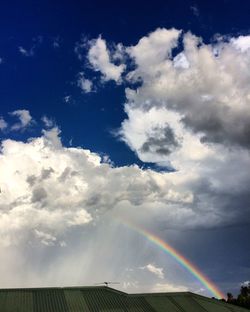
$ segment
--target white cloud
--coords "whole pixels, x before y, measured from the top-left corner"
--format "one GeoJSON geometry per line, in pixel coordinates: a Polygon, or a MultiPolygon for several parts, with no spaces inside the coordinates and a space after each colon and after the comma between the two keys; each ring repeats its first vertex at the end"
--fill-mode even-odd
{"type": "MultiPolygon", "coordinates": [[[[176,47],[181,31],[174,29],[168,30],[163,28],[159,28],[148,36],[142,37],[139,41],[137,45],[127,48],[127,51],[130,56],[135,59],[136,64],[137,64],[139,69],[140,69],[140,73],[145,75],[149,74],[158,69],[160,69],[159,65],[171,56],[172,49],[176,47]]],[[[139,71],[139,70],[136,70],[135,73],[139,71]]]]}
{"type": "Polygon", "coordinates": [[[15,116],[19,118],[19,122],[14,124],[11,128],[11,130],[15,130],[15,131],[19,130],[23,130],[29,126],[32,122],[33,120],[31,116],[29,111],[24,109],[22,110],[17,110],[10,113],[10,115],[15,116]]]}
{"type": "Polygon", "coordinates": [[[175,30],[157,29],[156,31],[139,40],[138,45],[128,48],[128,52],[135,62],[137,66],[134,71],[128,73],[127,78],[132,82],[139,80],[143,84],[136,90],[128,89],[126,93],[127,97],[126,109],[135,109],[147,110],[151,108],[164,108],[168,111],[178,112],[182,117],[181,121],[185,126],[201,136],[202,141],[228,145],[235,145],[250,148],[249,132],[250,116],[250,96],[248,88],[250,80],[247,69],[250,63],[250,53],[247,49],[248,37],[239,37],[228,42],[221,40],[213,44],[204,44],[201,39],[190,33],[183,34],[180,38],[180,31],[175,30]],[[178,44],[178,39],[182,41],[184,49],[172,59],[172,50],[178,44]],[[236,47],[236,43],[241,47],[241,51],[236,47]]]}
{"type": "Polygon", "coordinates": [[[155,265],[151,264],[147,264],[146,266],[142,267],[140,267],[140,269],[149,271],[150,272],[157,276],[160,279],[164,279],[164,275],[163,268],[157,267],[155,265]]]}
{"type": "Polygon", "coordinates": [[[100,37],[98,38],[89,42],[90,46],[90,48],[88,52],[88,59],[90,63],[95,71],[100,71],[103,77],[104,81],[113,80],[117,82],[119,82],[122,74],[125,69],[125,65],[124,64],[116,65],[111,62],[111,59],[110,52],[107,47],[106,42],[105,40],[100,37]]]}
{"type": "Polygon", "coordinates": [[[156,283],[151,289],[152,292],[184,292],[188,291],[188,288],[184,286],[175,285],[170,283],[156,283]]]}
{"type": "MultiPolygon", "coordinates": [[[[12,140],[6,140],[2,142],[0,161],[0,182],[1,188],[0,205],[3,209],[0,215],[0,240],[2,244],[10,244],[23,239],[34,229],[57,238],[62,239],[65,232],[76,226],[83,226],[101,215],[106,211],[112,210],[117,214],[132,216],[135,218],[149,215],[151,220],[160,216],[161,221],[171,228],[183,227],[212,226],[230,221],[238,214],[234,211],[230,213],[229,207],[223,214],[223,209],[216,203],[216,210],[209,202],[201,203],[198,210],[193,201],[193,193],[188,184],[196,182],[192,172],[181,175],[177,172],[172,174],[155,172],[151,170],[143,170],[135,166],[115,168],[108,162],[103,163],[100,156],[80,148],[66,148],[62,146],[59,136],[59,128],[54,128],[49,131],[43,131],[43,136],[32,139],[25,143],[12,140]],[[220,208],[220,217],[217,213],[220,208]],[[185,218],[185,224],[181,221],[185,218]]],[[[236,184],[239,179],[236,174],[234,178],[236,184]]],[[[152,270],[152,266],[146,268],[152,270]]],[[[223,189],[224,185],[218,186],[223,189]]]]}
{"type": "MultiPolygon", "coordinates": [[[[118,44],[114,46],[114,51],[111,55],[113,61],[119,61],[123,63],[127,60],[125,58],[126,54],[126,50],[125,52],[126,48],[122,45],[124,44],[119,43],[118,44]]],[[[125,70],[125,67],[124,68],[125,70]]]]}
{"type": "Polygon", "coordinates": [[[41,119],[44,124],[46,128],[51,128],[55,125],[54,124],[53,120],[44,115],[41,119]]]}
{"type": "Polygon", "coordinates": [[[1,174],[1,191],[0,206],[5,207],[0,216],[0,222],[1,226],[0,235],[0,240],[2,244],[12,244],[23,238],[23,232],[29,233],[34,227],[36,230],[35,234],[44,241],[48,241],[50,236],[56,237],[59,233],[63,233],[68,228],[82,225],[91,221],[92,217],[83,206],[84,194],[87,189],[87,182],[78,177],[79,170],[73,169],[71,163],[75,157],[75,161],[89,161],[90,166],[96,166],[99,161],[99,157],[86,152],[75,149],[68,152],[61,147],[57,137],[58,133],[58,129],[53,129],[49,131],[44,131],[44,136],[33,140],[28,143],[17,142],[9,140],[2,142],[2,152],[0,160],[1,174]],[[22,170],[17,169],[22,162],[22,170]]]}
{"type": "Polygon", "coordinates": [[[0,130],[3,130],[7,128],[8,124],[7,123],[3,118],[4,117],[0,117],[0,130]]]}
{"type": "Polygon", "coordinates": [[[250,47],[250,36],[240,36],[236,38],[232,38],[231,41],[231,43],[237,48],[243,52],[246,52],[250,47]]]}
{"type": "Polygon", "coordinates": [[[180,68],[185,69],[189,68],[189,63],[184,53],[180,52],[182,53],[177,54],[174,58],[173,60],[173,64],[175,68],[180,68]]]}
{"type": "Polygon", "coordinates": [[[243,282],[242,281],[241,286],[246,287],[250,286],[250,281],[248,280],[243,282]]]}
{"type": "MultiPolygon", "coordinates": [[[[248,205],[250,200],[247,186],[250,182],[249,176],[250,160],[249,150],[241,149],[226,148],[222,145],[208,144],[201,143],[200,136],[194,134],[186,129],[180,121],[181,115],[164,109],[157,109],[153,108],[147,111],[136,109],[130,109],[126,108],[129,118],[122,125],[122,134],[126,143],[135,151],[140,159],[145,162],[155,162],[162,166],[167,166],[175,169],[176,171],[169,174],[169,179],[175,186],[179,185],[177,194],[176,188],[172,188],[168,193],[168,197],[176,201],[186,202],[186,207],[192,207],[194,221],[196,219],[198,211],[204,213],[203,218],[199,218],[199,224],[206,227],[206,222],[216,225],[222,215],[225,223],[243,222],[249,214],[248,209],[248,205]],[[175,139],[179,145],[170,145],[169,136],[161,137],[161,131],[167,128],[173,129],[175,139]],[[147,150],[145,147],[146,142],[150,145],[147,150]],[[158,129],[157,133],[154,129],[158,129]]],[[[169,218],[169,212],[162,216],[162,222],[169,218]]],[[[183,217],[187,211],[182,205],[183,208],[181,213],[183,217]]]]}
{"type": "Polygon", "coordinates": [[[56,237],[50,234],[46,233],[43,232],[35,229],[35,231],[34,231],[36,236],[38,237],[42,244],[43,244],[47,246],[53,246],[55,243],[57,239],[56,238],[56,237]]]}
{"type": "MultiPolygon", "coordinates": [[[[134,70],[127,73],[126,79],[131,82],[140,82],[139,87],[135,88],[126,88],[126,102],[124,108],[128,117],[122,123],[120,131],[120,137],[137,155],[144,162],[152,162],[164,167],[168,167],[176,170],[169,175],[170,186],[167,199],[182,203],[177,209],[174,219],[177,221],[178,211],[182,217],[187,216],[194,221],[193,225],[203,227],[242,222],[249,213],[250,196],[247,187],[250,182],[249,176],[250,160],[249,150],[250,146],[249,134],[250,124],[250,97],[248,88],[250,81],[249,74],[247,70],[250,64],[250,55],[248,50],[240,51],[231,40],[221,38],[213,44],[203,44],[202,39],[190,33],[183,33],[175,29],[159,29],[140,39],[136,45],[126,48],[127,52],[134,61],[136,66],[134,70]],[[173,50],[181,40],[184,48],[173,56],[173,50]],[[197,216],[202,212],[203,218],[197,216]]],[[[162,214],[161,222],[168,221],[175,207],[162,214]]],[[[159,210],[164,209],[160,204],[156,204],[159,210]]]]}
{"type": "Polygon", "coordinates": [[[57,148],[61,148],[62,146],[61,141],[59,136],[61,132],[59,128],[56,126],[51,129],[47,130],[42,130],[43,135],[46,141],[46,143],[52,147],[57,148]]]}
{"type": "MultiPolygon", "coordinates": [[[[139,51],[131,53],[136,63],[137,67],[130,77],[133,81],[139,77],[143,84],[136,90],[126,88],[126,98],[125,111],[129,117],[122,124],[120,132],[121,137],[143,162],[152,162],[178,170],[170,174],[172,183],[182,182],[182,188],[186,195],[186,199],[192,206],[194,211],[212,212],[209,218],[204,216],[204,221],[210,219],[209,223],[216,225],[219,217],[223,213],[226,223],[242,222],[245,217],[249,212],[250,197],[246,186],[250,183],[249,177],[250,159],[249,152],[250,98],[248,90],[249,76],[246,70],[249,66],[250,56],[247,51],[243,52],[235,48],[231,42],[224,42],[220,40],[216,46],[216,55],[213,53],[215,46],[203,44],[201,39],[188,33],[183,36],[184,49],[181,53],[181,57],[176,56],[171,59],[171,49],[175,46],[179,32],[157,30],[147,37],[143,37],[131,51],[139,51]],[[151,47],[149,55],[145,47],[151,47]],[[180,61],[184,57],[186,62],[180,61]]],[[[171,195],[175,198],[175,192],[171,195]]]]}
{"type": "Polygon", "coordinates": [[[84,78],[84,76],[82,72],[80,74],[79,72],[79,77],[77,81],[78,88],[79,86],[84,93],[88,93],[92,91],[93,89],[93,84],[91,80],[84,78]]]}

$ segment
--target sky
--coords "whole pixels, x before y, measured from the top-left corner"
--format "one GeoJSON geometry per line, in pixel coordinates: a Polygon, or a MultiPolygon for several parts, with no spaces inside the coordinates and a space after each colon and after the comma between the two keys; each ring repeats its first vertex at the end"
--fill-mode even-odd
{"type": "Polygon", "coordinates": [[[224,293],[230,292],[237,293],[242,283],[250,280],[250,251],[248,245],[250,214],[250,74],[250,29],[249,25],[250,9],[249,1],[222,0],[214,2],[210,1],[94,1],[12,1],[2,3],[0,13],[0,228],[0,287],[23,287],[93,285],[106,281],[117,282],[116,288],[126,292],[191,291],[210,297],[214,295],[203,283],[173,257],[143,235],[139,228],[158,237],[177,251],[224,293]]]}

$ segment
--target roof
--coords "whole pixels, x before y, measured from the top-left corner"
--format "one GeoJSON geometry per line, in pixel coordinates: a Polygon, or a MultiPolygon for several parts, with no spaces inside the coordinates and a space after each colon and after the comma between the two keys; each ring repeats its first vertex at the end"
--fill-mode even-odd
{"type": "Polygon", "coordinates": [[[157,293],[135,294],[129,294],[107,287],[102,286],[100,287],[69,287],[59,288],[55,287],[51,288],[0,289],[0,312],[92,312],[146,312],[235,312],[243,312],[248,310],[226,303],[188,292],[172,293],[157,293]]]}

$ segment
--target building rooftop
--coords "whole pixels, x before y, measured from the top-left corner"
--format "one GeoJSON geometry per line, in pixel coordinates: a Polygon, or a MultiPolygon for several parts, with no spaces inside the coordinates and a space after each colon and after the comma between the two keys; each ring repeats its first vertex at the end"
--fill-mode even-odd
{"type": "Polygon", "coordinates": [[[212,299],[189,292],[167,293],[157,293],[129,294],[104,286],[94,286],[92,287],[66,287],[60,288],[56,287],[44,288],[29,288],[7,289],[0,289],[0,312],[92,312],[106,312],[110,311],[115,312],[207,312],[243,312],[248,310],[226,303],[220,301],[216,299],[212,299]]]}

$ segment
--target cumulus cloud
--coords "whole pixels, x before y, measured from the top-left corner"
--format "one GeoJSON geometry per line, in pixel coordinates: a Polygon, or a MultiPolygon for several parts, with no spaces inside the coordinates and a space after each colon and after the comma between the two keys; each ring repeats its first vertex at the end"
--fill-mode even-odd
{"type": "MultiPolygon", "coordinates": [[[[217,36],[217,39],[210,43],[204,43],[202,39],[189,32],[183,34],[182,30],[159,28],[140,39],[135,46],[125,47],[121,44],[117,54],[122,63],[118,66],[110,62],[113,54],[108,51],[106,41],[100,37],[91,41],[88,58],[94,69],[100,71],[103,75],[104,80],[112,79],[121,84],[121,74],[127,69],[125,54],[135,63],[135,69],[126,71],[126,77],[122,82],[139,83],[139,87],[126,88],[126,100],[125,111],[131,111],[135,109],[148,110],[153,108],[162,109],[180,114],[181,118],[180,122],[188,129],[199,136],[202,142],[212,143],[249,149],[250,145],[249,135],[250,127],[250,97],[248,88],[250,80],[248,70],[250,59],[250,44],[249,36],[229,37],[223,37],[217,36]]],[[[146,150],[165,151],[169,153],[171,149],[166,148],[166,141],[164,137],[168,128],[164,128],[157,143],[152,136],[148,135],[149,142],[145,142],[146,150]]]]}
{"type": "Polygon", "coordinates": [[[80,88],[84,93],[88,93],[92,91],[93,87],[93,82],[90,80],[85,78],[83,73],[81,73],[83,72],[79,73],[79,76],[77,82],[78,87],[80,87],[80,88]]]}
{"type": "MultiPolygon", "coordinates": [[[[118,43],[118,44],[113,46],[113,50],[111,54],[112,61],[118,61],[124,63],[126,62],[126,48],[122,43],[118,43]]],[[[124,68],[125,70],[125,65],[124,68]]]]}
{"type": "Polygon", "coordinates": [[[11,116],[15,116],[18,117],[19,121],[20,122],[15,123],[11,128],[11,130],[15,130],[15,131],[19,130],[23,130],[29,126],[32,122],[33,121],[29,111],[24,109],[20,110],[17,110],[10,113],[11,116]]]}
{"type": "Polygon", "coordinates": [[[242,52],[246,52],[250,47],[250,36],[238,36],[240,37],[233,38],[231,39],[231,43],[242,52]]]}
{"type": "MultiPolygon", "coordinates": [[[[171,197],[181,201],[181,215],[186,217],[192,211],[194,219],[202,212],[204,219],[199,218],[199,226],[205,226],[208,219],[210,226],[217,226],[223,224],[232,224],[244,221],[249,222],[249,208],[250,199],[248,190],[250,161],[249,150],[250,145],[249,134],[250,125],[249,74],[247,70],[249,66],[250,56],[247,46],[247,38],[221,38],[212,43],[204,43],[201,38],[189,33],[184,33],[180,30],[160,28],[141,38],[135,46],[125,47],[127,53],[134,62],[136,68],[126,73],[126,81],[133,85],[125,89],[126,101],[124,108],[127,118],[122,122],[120,130],[120,137],[136,154],[144,162],[151,162],[172,170],[168,180],[178,188],[171,188],[171,197]],[[179,197],[181,192],[183,196],[179,197]]],[[[170,217],[172,210],[162,214],[160,222],[164,223],[170,217]]],[[[179,218],[175,214],[175,221],[179,218]]]]}
{"type": "Polygon", "coordinates": [[[0,130],[3,130],[7,128],[8,124],[7,123],[3,118],[4,117],[0,117],[0,130]]]}
{"type": "MultiPolygon", "coordinates": [[[[58,129],[53,129],[49,131],[45,131],[43,137],[35,139],[28,143],[18,142],[7,140],[2,143],[1,166],[1,186],[2,192],[0,200],[1,210],[1,244],[12,244],[23,238],[24,232],[32,234],[33,233],[44,242],[49,242],[50,237],[54,237],[69,228],[82,225],[92,220],[91,214],[84,208],[82,202],[83,198],[80,198],[80,193],[84,194],[84,190],[87,186],[85,182],[78,178],[78,173],[72,168],[70,157],[71,153],[67,154],[56,140],[58,133],[58,129]],[[22,166],[22,171],[18,168],[21,160],[22,166]],[[56,181],[60,182],[57,186],[53,185],[56,181]],[[62,153],[60,157],[60,148],[62,153]]],[[[82,157],[81,161],[90,159],[90,166],[99,160],[98,156],[87,154],[82,157]]],[[[77,160],[81,153],[76,149],[72,156],[77,160]]],[[[52,239],[53,242],[57,239],[52,239]]]]}
{"type": "MultiPolygon", "coordinates": [[[[196,171],[186,168],[187,172],[161,173],[150,170],[143,170],[136,166],[114,167],[108,160],[103,162],[100,156],[87,150],[79,148],[67,148],[63,147],[59,137],[60,131],[57,127],[44,131],[41,137],[30,139],[27,143],[10,140],[2,141],[0,164],[1,175],[0,182],[2,192],[0,198],[1,214],[0,218],[1,238],[1,243],[7,245],[24,238],[29,233],[35,233],[37,238],[43,238],[36,233],[43,233],[61,238],[66,231],[76,226],[83,226],[110,210],[116,213],[141,218],[149,213],[151,219],[159,219],[168,227],[191,227],[204,226],[208,227],[229,222],[236,222],[243,211],[234,210],[237,203],[230,195],[236,184],[240,184],[244,179],[247,184],[249,178],[247,172],[240,172],[236,175],[233,169],[238,160],[238,155],[231,155],[231,169],[227,169],[227,164],[210,172],[211,179],[209,189],[206,183],[205,177],[197,177],[196,171]],[[234,179],[225,181],[225,171],[234,173],[234,179]],[[220,195],[223,200],[222,203],[216,201],[220,195]],[[181,222],[185,217],[185,225],[181,222]],[[201,184],[204,178],[204,186],[201,184]]],[[[234,190],[233,198],[240,198],[244,193],[242,189],[238,191],[234,190]]],[[[153,265],[146,268],[152,271],[153,265]]],[[[247,164],[249,156],[245,155],[247,164]]],[[[248,200],[246,193],[244,200],[248,200]]]]}
{"type": "Polygon", "coordinates": [[[127,73],[126,79],[132,83],[140,82],[136,89],[126,88],[126,102],[124,108],[128,117],[122,123],[120,131],[120,137],[137,155],[144,162],[152,162],[175,171],[171,173],[171,182],[182,181],[182,189],[187,195],[186,199],[194,211],[210,211],[210,222],[216,225],[222,214],[225,222],[240,222],[245,216],[249,216],[248,208],[250,201],[248,189],[250,161],[249,152],[250,98],[248,93],[249,77],[247,70],[249,66],[250,54],[247,43],[249,37],[227,38],[220,38],[217,42],[209,44],[203,43],[202,39],[190,33],[183,33],[175,29],[159,29],[140,39],[136,45],[126,48],[127,52],[134,61],[136,66],[134,70],[127,73]],[[184,49],[179,49],[178,54],[172,50],[178,46],[181,40],[184,49]]]}
{"type": "MultiPolygon", "coordinates": [[[[98,282],[101,276],[106,280],[115,274],[114,266],[110,267],[109,257],[103,266],[96,260],[101,258],[104,264],[104,256],[114,255],[115,251],[121,247],[121,241],[125,241],[121,229],[121,224],[117,224],[116,216],[124,215],[132,217],[142,221],[143,217],[153,217],[168,213],[168,225],[182,227],[182,210],[190,201],[189,194],[182,190],[180,185],[172,183],[168,174],[155,172],[151,170],[143,170],[136,166],[114,167],[107,157],[102,157],[86,149],[63,146],[59,136],[60,130],[55,127],[49,130],[44,130],[42,136],[30,139],[26,142],[8,139],[2,142],[0,158],[0,184],[1,188],[0,201],[0,256],[1,267],[8,268],[5,272],[1,272],[3,286],[40,285],[42,280],[45,285],[54,284],[59,280],[64,283],[83,282],[79,278],[79,258],[83,259],[85,281],[98,282]],[[13,260],[13,252],[23,265],[23,270],[19,270],[17,264],[10,264],[9,256],[13,260]],[[38,264],[34,257],[47,259],[38,264]],[[90,270],[85,271],[87,267],[95,268],[95,274],[90,270]],[[33,253],[34,263],[30,260],[29,253],[33,253]],[[27,279],[23,279],[21,272],[26,272],[27,279]],[[53,262],[53,272],[48,268],[53,262]],[[180,205],[180,209],[172,208],[176,205],[180,205]],[[72,271],[72,267],[78,267],[76,271],[72,271]],[[9,277],[13,274],[15,282],[9,277]],[[105,278],[103,272],[109,273],[105,278]],[[64,248],[68,251],[57,251],[64,248]],[[63,252],[64,256],[57,258],[63,252]],[[67,277],[67,271],[72,273],[67,277]],[[100,252],[99,257],[94,254],[100,252]],[[89,277],[87,271],[92,272],[89,277]]],[[[124,265],[122,253],[117,254],[115,264],[117,269],[122,275],[124,265]]],[[[186,211],[186,225],[191,227],[195,224],[192,211],[187,206],[186,211]]],[[[133,279],[128,278],[120,279],[133,285],[133,279]]],[[[161,274],[159,268],[155,267],[157,274],[161,274]]],[[[148,265],[148,270],[152,271],[153,267],[148,265]]]]}
{"type": "Polygon", "coordinates": [[[147,37],[142,37],[139,41],[137,45],[127,48],[128,53],[135,61],[139,68],[132,74],[136,75],[141,69],[140,73],[145,75],[151,73],[155,70],[155,65],[159,69],[158,65],[165,61],[167,59],[171,57],[171,53],[173,48],[177,46],[179,36],[181,31],[174,29],[169,30],[165,29],[158,29],[152,33],[147,37]]]}
{"type": "MultiPolygon", "coordinates": [[[[250,158],[248,150],[244,149],[230,149],[226,148],[222,145],[212,144],[205,144],[201,142],[200,137],[187,130],[182,124],[180,115],[164,109],[151,109],[146,112],[134,109],[130,111],[127,110],[129,119],[124,122],[122,126],[125,136],[126,143],[135,151],[140,159],[145,162],[155,162],[162,166],[166,166],[175,171],[168,175],[173,183],[182,181],[182,189],[187,195],[186,199],[193,211],[200,211],[208,213],[204,220],[209,219],[215,226],[222,215],[225,222],[231,223],[244,221],[248,222],[250,197],[247,185],[250,183],[249,178],[250,158]],[[149,150],[142,149],[143,142],[148,142],[148,138],[147,133],[156,127],[163,128],[166,124],[173,129],[180,145],[170,153],[159,153],[154,144],[149,150]]],[[[205,225],[200,218],[200,224],[205,225]]],[[[185,208],[181,211],[184,215],[185,208]]]]}
{"type": "Polygon", "coordinates": [[[122,74],[125,69],[125,65],[124,64],[116,65],[113,63],[111,61],[110,51],[108,49],[106,43],[106,41],[100,37],[96,39],[89,42],[90,46],[90,48],[88,52],[88,59],[94,70],[97,71],[101,72],[104,81],[113,80],[116,82],[119,82],[122,74]]]}
{"type": "Polygon", "coordinates": [[[229,145],[235,145],[246,148],[250,147],[249,133],[250,125],[249,102],[250,97],[248,92],[249,76],[247,69],[250,61],[248,46],[248,37],[241,37],[227,41],[220,40],[212,44],[204,44],[202,39],[190,33],[186,33],[181,36],[181,32],[176,30],[159,29],[139,40],[138,45],[128,48],[128,52],[137,65],[136,69],[127,76],[130,81],[140,80],[143,84],[136,90],[128,89],[126,93],[127,97],[127,105],[130,109],[135,108],[145,110],[152,108],[164,108],[168,110],[178,112],[181,116],[181,121],[185,126],[201,136],[201,141],[229,145]],[[178,45],[178,40],[182,40],[183,50],[172,58],[172,50],[178,45]]]}
{"type": "Polygon", "coordinates": [[[163,268],[157,267],[153,264],[147,264],[146,266],[142,267],[140,267],[140,269],[149,271],[150,272],[157,276],[160,279],[164,279],[164,275],[163,268]]]}

